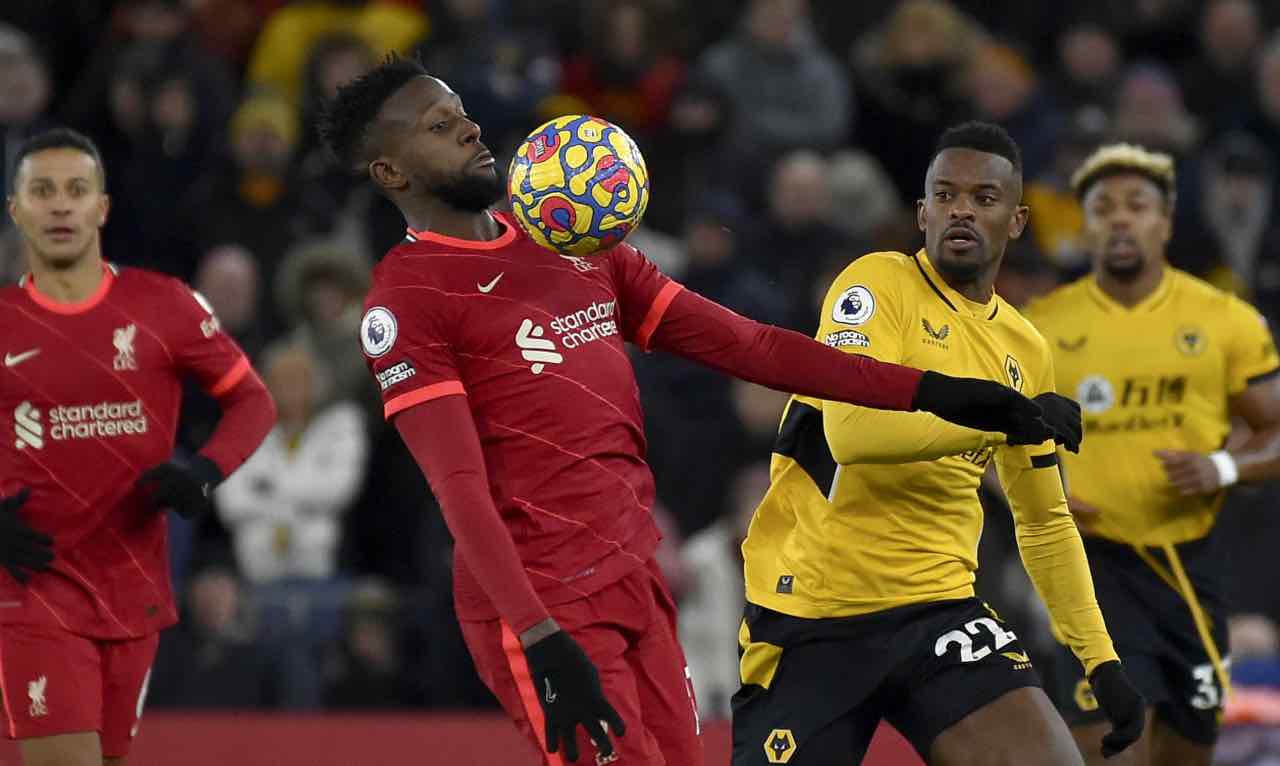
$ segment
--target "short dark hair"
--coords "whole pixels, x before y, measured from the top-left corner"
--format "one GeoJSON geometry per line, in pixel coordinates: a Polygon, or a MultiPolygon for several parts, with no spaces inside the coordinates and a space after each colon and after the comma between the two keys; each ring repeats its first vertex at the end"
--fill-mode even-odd
{"type": "Polygon", "coordinates": [[[969,121],[954,126],[943,132],[938,141],[930,161],[931,163],[943,150],[953,148],[963,148],[997,155],[1009,160],[1017,174],[1021,177],[1022,167],[1022,159],[1020,150],[1016,142],[1002,126],[992,123],[977,121],[969,121]]]}
{"type": "Polygon", "coordinates": [[[339,89],[336,95],[322,110],[319,126],[319,134],[343,167],[356,174],[362,172],[361,163],[368,151],[369,130],[386,101],[404,85],[416,78],[428,76],[428,72],[417,58],[401,57],[393,51],[378,66],[339,89]]]}
{"type": "Polygon", "coordinates": [[[37,134],[24,141],[19,147],[14,156],[8,181],[8,193],[13,194],[16,189],[16,177],[22,162],[29,155],[50,149],[74,149],[90,156],[97,164],[101,190],[106,191],[106,175],[104,162],[97,146],[88,136],[68,128],[54,128],[37,134]]]}

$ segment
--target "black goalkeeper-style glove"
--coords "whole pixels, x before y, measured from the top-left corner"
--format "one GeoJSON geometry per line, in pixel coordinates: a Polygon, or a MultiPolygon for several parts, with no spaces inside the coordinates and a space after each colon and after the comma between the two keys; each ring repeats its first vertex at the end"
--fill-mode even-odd
{"type": "Polygon", "coordinates": [[[1102,738],[1101,753],[1108,759],[1123,751],[1141,737],[1145,724],[1146,702],[1124,673],[1120,662],[1113,660],[1099,665],[1090,677],[1089,682],[1098,705],[1112,724],[1112,730],[1102,738]]]}
{"type": "Polygon", "coordinates": [[[1009,445],[1037,444],[1057,436],[1047,420],[1040,405],[1009,387],[990,380],[952,377],[926,370],[921,378],[912,405],[915,410],[926,411],[952,423],[982,431],[1006,433],[1009,445]]]}
{"type": "Polygon", "coordinates": [[[610,756],[614,751],[608,731],[625,734],[625,726],[620,716],[604,696],[597,669],[578,644],[565,631],[559,630],[524,649],[545,717],[547,751],[554,754],[563,743],[566,760],[576,763],[578,756],[577,726],[582,725],[597,747],[601,756],[610,756]],[[608,730],[602,725],[602,721],[608,725],[608,730]]]}
{"type": "Polygon", "coordinates": [[[224,478],[214,462],[198,454],[191,457],[185,466],[173,461],[160,464],[144,472],[135,484],[150,497],[157,509],[170,508],[186,519],[195,518],[212,510],[212,490],[224,478]]]}
{"type": "Polygon", "coordinates": [[[30,490],[24,487],[17,494],[0,499],[0,563],[19,583],[27,584],[31,573],[47,570],[54,557],[51,537],[32,529],[18,512],[29,498],[30,490]]]}
{"type": "Polygon", "coordinates": [[[1033,401],[1041,407],[1044,420],[1054,432],[1054,440],[1070,452],[1078,453],[1083,434],[1081,407],[1077,402],[1067,397],[1054,393],[1046,393],[1035,397],[1033,401]]]}

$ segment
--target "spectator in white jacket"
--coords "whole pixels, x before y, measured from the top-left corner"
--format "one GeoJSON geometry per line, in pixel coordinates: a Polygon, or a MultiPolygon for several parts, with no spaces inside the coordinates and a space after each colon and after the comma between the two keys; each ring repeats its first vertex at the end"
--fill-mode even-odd
{"type": "Polygon", "coordinates": [[[277,404],[278,422],[258,450],[216,490],[215,498],[221,517],[230,531],[237,562],[247,581],[259,584],[283,578],[324,579],[334,576],[342,526],[341,517],[358,494],[367,468],[368,439],[361,409],[351,401],[339,399],[317,410],[317,403],[328,401],[329,373],[310,351],[300,345],[282,345],[268,350],[263,368],[266,382],[277,404]]]}

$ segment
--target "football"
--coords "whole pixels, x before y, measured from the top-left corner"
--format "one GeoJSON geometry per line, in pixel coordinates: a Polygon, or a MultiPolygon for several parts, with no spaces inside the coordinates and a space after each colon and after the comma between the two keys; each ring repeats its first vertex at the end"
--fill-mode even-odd
{"type": "Polygon", "coordinates": [[[649,180],[643,156],[634,141],[619,127],[601,118],[584,115],[561,116],[541,125],[519,145],[508,172],[508,196],[515,219],[534,241],[565,256],[589,256],[620,243],[639,223],[648,204],[649,180]]]}

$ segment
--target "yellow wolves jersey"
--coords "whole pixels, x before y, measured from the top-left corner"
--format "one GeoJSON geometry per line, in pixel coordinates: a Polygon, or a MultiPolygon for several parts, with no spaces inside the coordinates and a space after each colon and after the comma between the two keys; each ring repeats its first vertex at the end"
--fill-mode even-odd
{"type": "Polygon", "coordinates": [[[1054,356],[1058,391],[1079,400],[1084,412],[1085,438],[1079,455],[1065,454],[1066,477],[1072,494],[1102,510],[1096,532],[1119,542],[1151,546],[1186,542],[1209,533],[1224,494],[1182,498],[1168,481],[1154,451],[1164,449],[1210,452],[1221,447],[1229,432],[1228,397],[1242,392],[1252,381],[1276,372],[1280,362],[1264,319],[1248,304],[1183,272],[1168,267],[1156,291],[1139,304],[1129,309],[1107,297],[1091,275],[1061,288],[1032,304],[1026,313],[1044,335],[1054,356]]]}
{"type": "MultiPolygon", "coordinates": [[[[925,462],[931,455],[916,453],[934,439],[924,433],[922,443],[908,443],[899,463],[840,465],[860,458],[840,458],[845,437],[874,444],[901,438],[896,432],[833,428],[833,408],[868,410],[804,397],[792,397],[784,414],[771,466],[772,485],[757,511],[743,546],[749,601],[794,616],[811,618],[856,615],[922,601],[971,596],[983,515],[976,495],[981,476],[1003,437],[954,427],[927,413],[894,413],[895,423],[932,424],[969,435],[974,449],[925,462]]],[[[1015,309],[997,296],[985,305],[971,302],[946,285],[924,253],[873,253],[856,260],[835,280],[825,300],[818,339],[830,345],[879,359],[955,375],[999,380],[1031,397],[1053,387],[1049,353],[1039,334],[1015,309]]],[[[1037,448],[1041,454],[1054,451],[1049,444],[1037,448]]]]}

